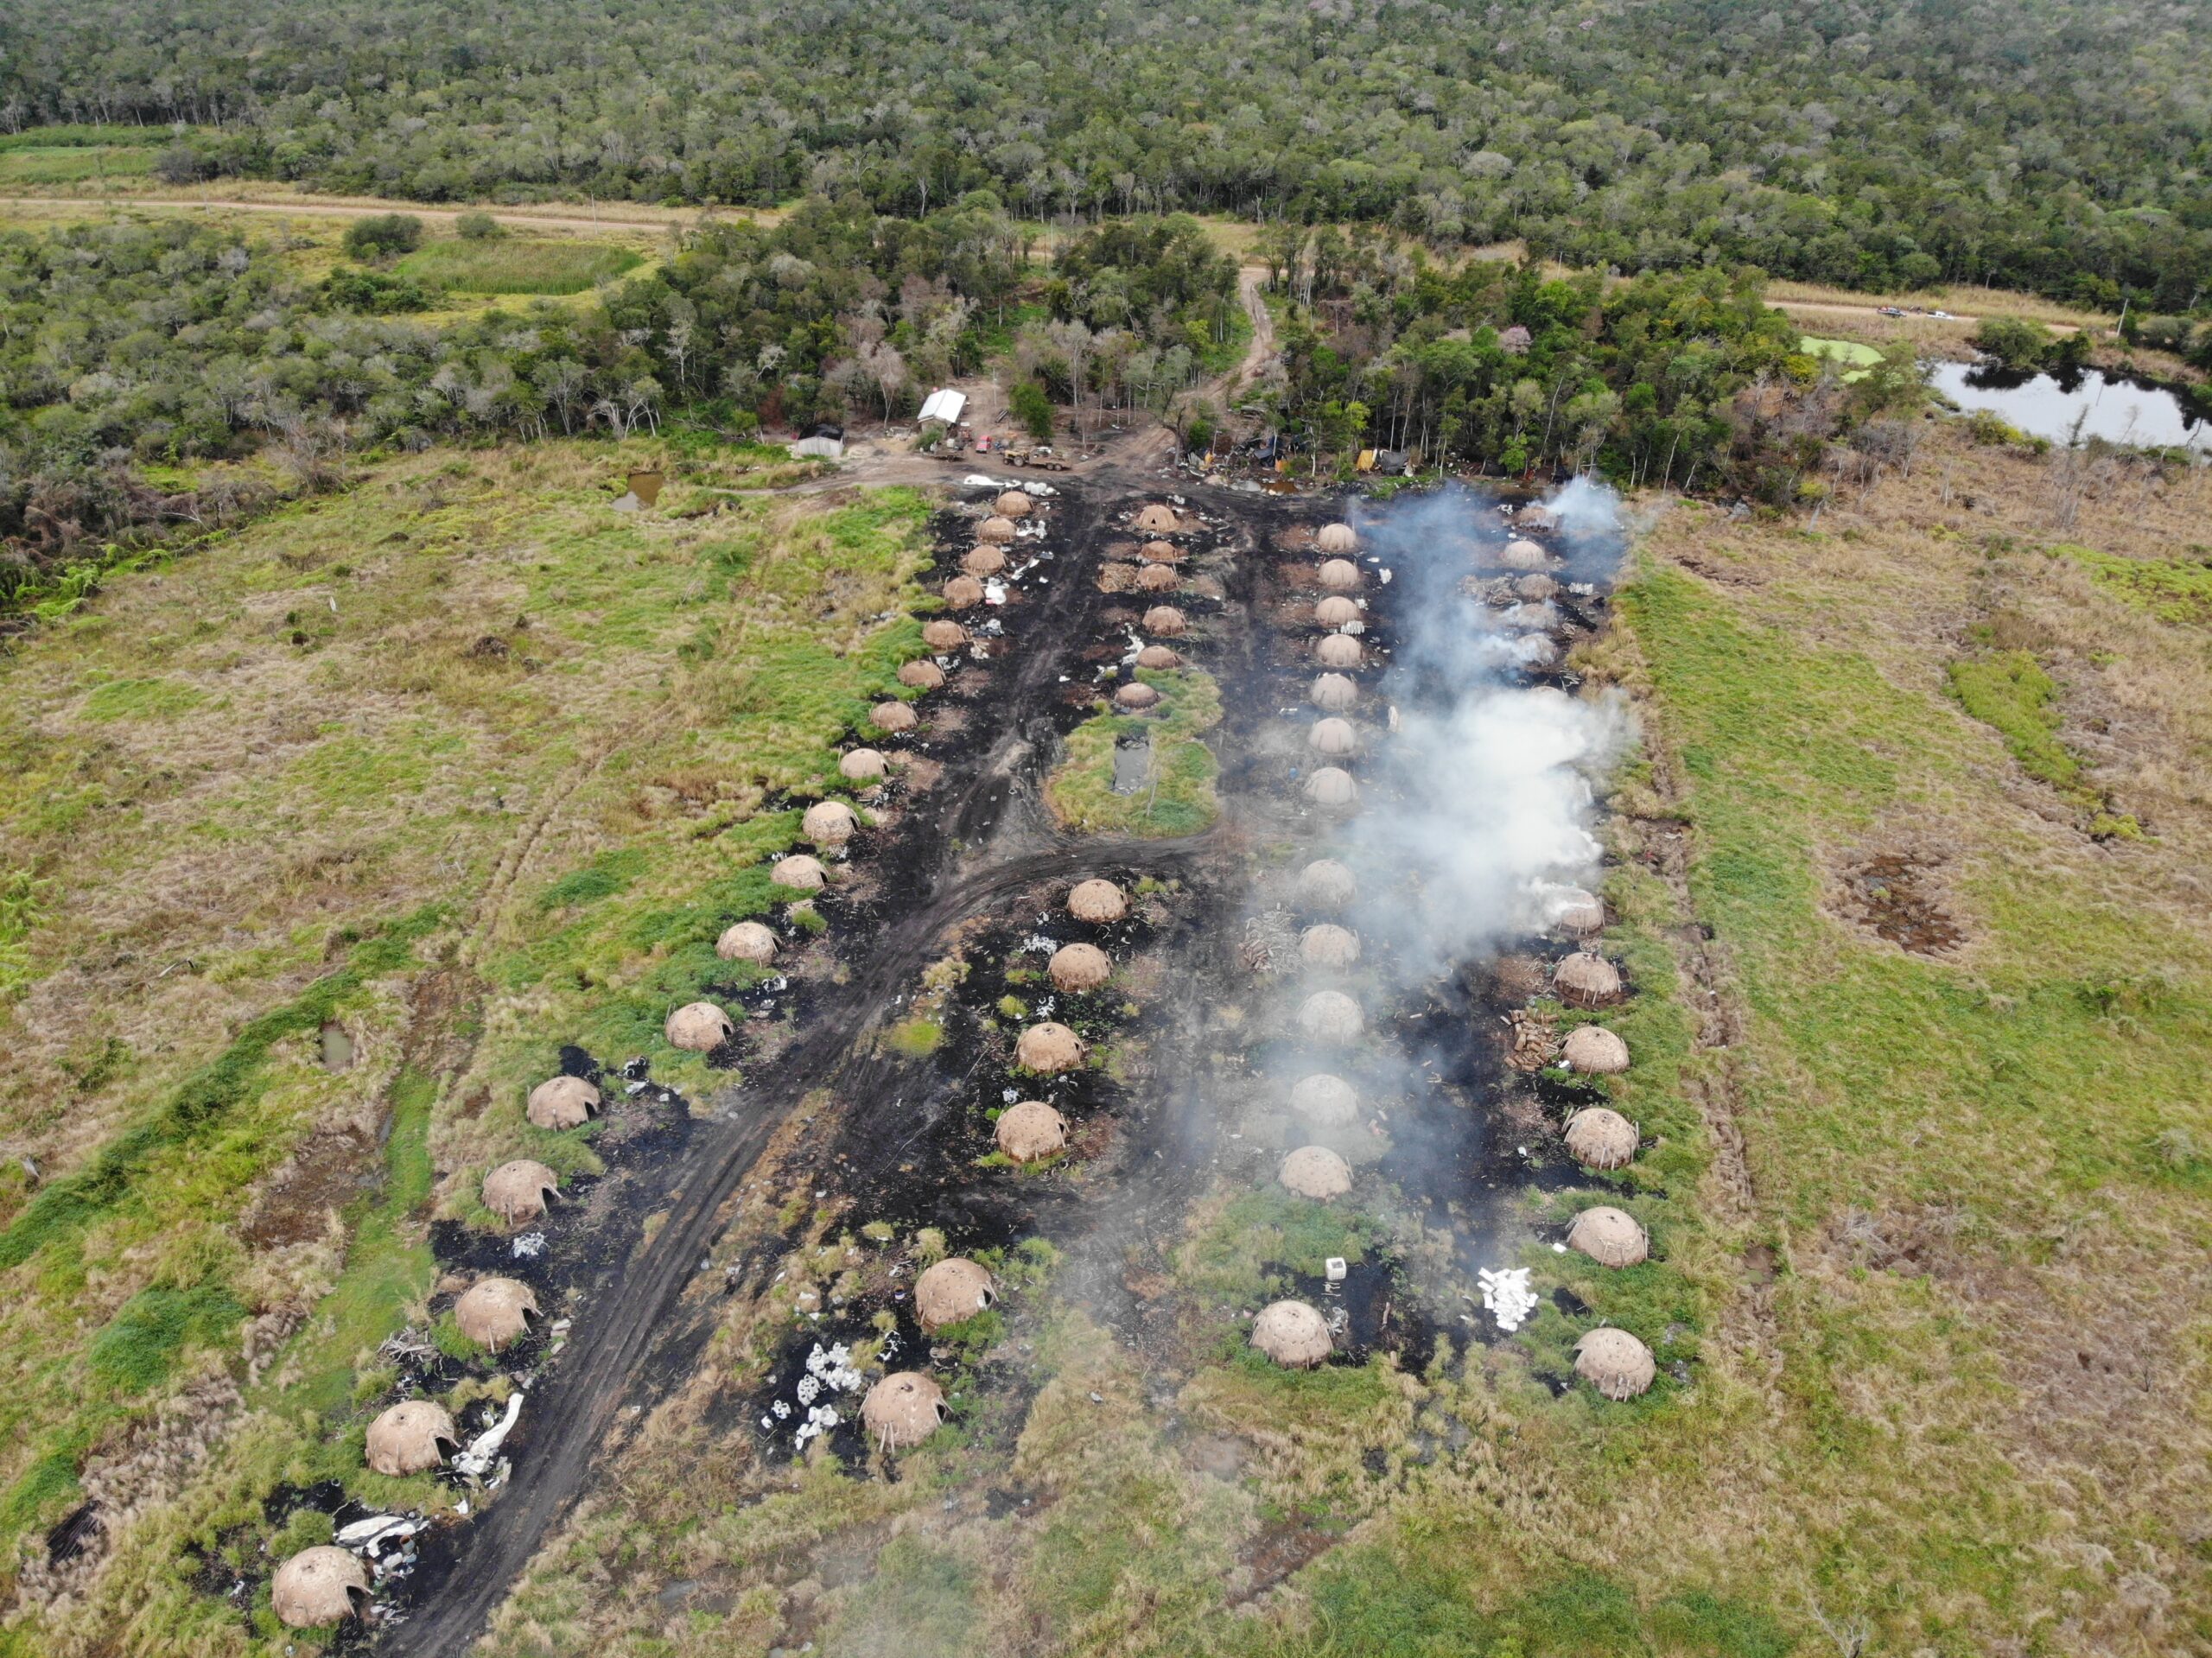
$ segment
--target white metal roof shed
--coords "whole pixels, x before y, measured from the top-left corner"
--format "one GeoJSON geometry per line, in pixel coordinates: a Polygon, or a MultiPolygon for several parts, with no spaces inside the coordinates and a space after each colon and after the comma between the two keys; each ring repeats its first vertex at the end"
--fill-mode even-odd
{"type": "Polygon", "coordinates": [[[963,412],[967,400],[966,395],[950,388],[940,388],[931,393],[923,404],[919,415],[920,421],[940,421],[949,426],[957,424],[963,412]]]}

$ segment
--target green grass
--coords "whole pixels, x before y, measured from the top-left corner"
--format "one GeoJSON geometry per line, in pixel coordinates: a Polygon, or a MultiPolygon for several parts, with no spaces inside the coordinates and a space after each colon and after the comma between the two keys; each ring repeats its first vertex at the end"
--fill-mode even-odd
{"type": "Polygon", "coordinates": [[[942,1024],[936,1020],[918,1016],[893,1026],[886,1033],[886,1040],[893,1051],[910,1058],[927,1058],[942,1045],[944,1032],[942,1024]]]}
{"type": "Polygon", "coordinates": [[[1271,1185],[1236,1195],[1182,1248],[1177,1274],[1193,1293],[1205,1299],[1249,1305],[1275,1297],[1286,1288],[1292,1273],[1318,1274],[1332,1255],[1363,1262],[1381,1236],[1376,1225],[1342,1204],[1324,1204],[1297,1197],[1271,1185]]]}
{"type": "MultiPolygon", "coordinates": [[[[2201,949],[2087,860],[2058,867],[1992,776],[1990,734],[1965,709],[2067,775],[2048,750],[2050,684],[2031,662],[1992,661],[1968,673],[1958,703],[1882,675],[1866,657],[1743,619],[1732,598],[1675,572],[1648,569],[1622,594],[1694,823],[1694,905],[1720,942],[1746,1025],[1732,1051],[1696,1058],[1707,1082],[1730,1076],[1764,1229],[1809,1262],[1827,1258],[1828,1229],[1853,1210],[1890,1233],[1936,1214],[1965,1280],[1861,1269],[1777,1285],[1780,1389],[1745,1420],[1733,1450],[1714,1438],[1750,1398],[1716,1376],[1700,1386],[1701,1407],[1651,1411],[1632,1432],[1609,1429],[1605,1452],[1701,1481],[1723,1464],[1792,1494],[1762,1504],[1768,1534],[1791,1538],[1777,1581],[1803,1573],[1829,1610],[1866,1613],[1885,1644],[1980,1651],[2068,1588],[2069,1571],[2037,1552],[2056,1518],[2034,1443],[2012,1431],[2016,1375],[2042,1356],[2017,1348],[2012,1307],[2042,1310],[2054,1293],[2094,1299],[2100,1272],[2053,1242],[2086,1224],[2114,1248],[2201,1228],[2204,1173],[2158,1154],[2212,1039],[2212,977],[2201,949]],[[1887,824],[1967,822],[1991,838],[1954,877],[1974,942],[1971,966],[1914,956],[1848,929],[1827,911],[1822,867],[1887,824]]],[[[1642,1268],[1599,1280],[1647,1318],[1659,1280],[1642,1268]]],[[[2101,1535],[2141,1534],[2116,1490],[2097,1500],[2101,1535]]],[[[1658,1234],[1692,1267],[1720,1264],[1696,1231],[1658,1234]]]]}
{"type": "Polygon", "coordinates": [[[646,855],[637,848],[621,847],[607,850],[585,867],[549,885],[539,902],[541,909],[549,910],[589,904],[626,891],[645,869],[646,855]]]}
{"type": "Polygon", "coordinates": [[[4,1004],[29,984],[33,977],[28,941],[44,914],[37,880],[28,870],[0,870],[0,1006],[4,1004]]]}
{"type": "Polygon", "coordinates": [[[644,264],[644,256],[630,249],[598,244],[509,235],[485,239],[433,239],[397,262],[397,273],[431,288],[474,294],[559,295],[580,293],[620,276],[644,264]]]}
{"type": "Polygon", "coordinates": [[[159,678],[110,680],[97,686],[86,696],[85,716],[99,721],[123,719],[160,719],[187,711],[203,701],[203,694],[195,687],[159,678]]]}
{"type": "Polygon", "coordinates": [[[1221,706],[1214,680],[1197,669],[1139,670],[1137,678],[1160,690],[1162,701],[1144,715],[1103,712],[1080,724],[1066,739],[1065,759],[1046,782],[1046,798],[1063,824],[1077,831],[1164,837],[1197,834],[1213,824],[1219,810],[1215,787],[1218,768],[1213,753],[1198,737],[1220,721],[1221,706]],[[1153,783],[1126,796],[1113,792],[1115,751],[1120,739],[1147,733],[1151,736],[1153,783]]]}
{"type": "MultiPolygon", "coordinates": [[[[1816,847],[1862,834],[1881,816],[1937,789],[1963,789],[1976,756],[1973,732],[1938,702],[1887,683],[1863,657],[1799,647],[1774,631],[1745,625],[1684,576],[1650,572],[1624,596],[1691,781],[1701,852],[1694,876],[1700,913],[1754,957],[1744,969],[1745,993],[1766,1038],[1784,1045],[1805,1070],[1789,1106],[1766,1126],[1784,1138],[1777,1167],[1840,1171],[1873,1158],[1927,1193],[1960,1196],[1969,1206],[2000,1205],[2019,1184],[1999,1171],[1959,1192],[1942,1147],[1995,1131],[2014,1135],[2025,1164],[2078,1190],[2139,1167],[2139,1145],[2159,1117],[2152,1102],[2183,1092],[2187,1053],[2212,1033],[2212,1001],[2187,975],[2144,974],[2142,963],[2164,957],[2164,930],[2153,919],[2008,862],[1974,871],[1970,893],[1995,956],[1975,973],[1853,938],[1824,913],[1816,873],[1816,847]],[[2139,1039],[2114,1047],[2107,1022],[2124,1009],[2139,1039]],[[1917,1152],[1892,1159],[1909,1131],[1917,1152]],[[2094,1116],[2077,1109],[2083,1097],[2101,1102],[2094,1116]]],[[[2037,707],[2034,679],[2005,674],[1998,691],[2037,707]]],[[[1834,1185],[1803,1195],[1824,1207],[1834,1185]]]]}
{"type": "Polygon", "coordinates": [[[0,154],[0,187],[70,183],[98,179],[142,180],[149,175],[154,152],[150,149],[98,147],[64,147],[47,149],[24,149],[0,154]]]}
{"type": "Polygon", "coordinates": [[[143,179],[149,173],[155,155],[173,140],[166,129],[89,124],[41,127],[0,137],[0,187],[76,182],[95,178],[143,179]]]}
{"type": "Polygon", "coordinates": [[[65,124],[29,128],[16,133],[0,134],[0,155],[55,149],[97,147],[124,148],[163,147],[173,141],[168,129],[108,124],[65,124]]]}
{"type": "Polygon", "coordinates": [[[1996,730],[2024,772],[2052,787],[2088,817],[2088,832],[2099,837],[2133,838],[2142,828],[2133,816],[2111,812],[2102,794],[2087,780],[2081,760],[2059,736],[2058,688],[2029,651],[2015,649],[1992,651],[1952,662],[1947,670],[1952,692],[1968,713],[1996,730]]]}
{"type": "MultiPolygon", "coordinates": [[[[797,834],[799,811],[765,809],[779,792],[839,791],[837,749],[920,642],[911,608],[932,502],[912,490],[735,502],[711,492],[813,475],[779,449],[555,443],[381,464],[349,492],[289,506],[195,554],[190,582],[156,583],[112,568],[1,660],[0,991],[21,993],[66,967],[97,975],[36,1027],[11,1025],[6,1118],[46,1178],[0,1170],[0,1327],[10,1386],[0,1403],[0,1530],[10,1540],[52,1521],[78,1497],[78,1471],[192,1377],[237,1359],[239,1318],[278,1305],[313,1311],[246,1395],[264,1428],[229,1439],[122,1538],[83,1619],[136,1619],[165,1650],[236,1650],[237,1611],[192,1587],[195,1549],[259,1558],[269,1491],[336,1477],[372,1505],[442,1506],[450,1495],[360,1467],[365,1411],[391,1380],[375,1348],[423,1306],[435,1267],[424,1234],[434,1169],[458,1175],[442,1213],[482,1225],[475,1174],[524,1152],[567,1173],[599,1168],[590,1134],[545,1134],[523,1120],[522,1098],[569,1040],[616,1060],[646,1052],[660,1077],[700,1098],[723,1080],[662,1039],[668,1008],[751,979],[712,950],[730,918],[800,905],[766,871],[797,834]],[[374,1102],[387,1107],[382,1187],[345,1208],[343,1255],[258,1245],[238,1223],[249,1200],[289,1214],[275,1169],[315,1130],[360,1122],[374,1102]],[[449,1014],[424,1001],[423,941],[467,917],[481,930],[467,964],[439,967],[465,994],[449,1014]],[[606,511],[626,468],[670,467],[659,511],[627,518],[606,511]],[[353,1071],[324,1070],[315,1034],[334,1015],[357,1040],[353,1071]],[[465,1055],[453,1075],[402,1062],[416,1052],[465,1055]],[[487,633],[512,642],[505,657],[471,651],[487,633]]],[[[34,1618],[0,1652],[39,1651],[48,1626],[34,1618]]]]}
{"type": "Polygon", "coordinates": [[[191,1074],[154,1114],[99,1149],[81,1169],[41,1187],[0,1234],[0,1271],[40,1261],[40,1299],[67,1304],[82,1296],[86,1269],[79,1242],[91,1229],[143,1237],[149,1251],[166,1242],[178,1249],[168,1270],[175,1276],[148,1285],[92,1332],[79,1355],[65,1348],[41,1356],[36,1388],[17,1389],[0,1408],[0,1424],[16,1432],[39,1428],[41,1451],[0,1502],[19,1527],[45,1516],[74,1490],[74,1461],[104,1424],[168,1380],[188,1347],[222,1344],[248,1310],[224,1281],[238,1261],[219,1229],[252,1180],[282,1157],[286,1140],[269,1132],[249,1109],[268,1086],[267,1072],[278,1045],[315,1031],[378,980],[413,967],[412,943],[440,923],[440,912],[429,910],[353,945],[344,967],[315,981],[298,997],[251,1022],[216,1059],[191,1074]]]}
{"type": "Polygon", "coordinates": [[[1770,1617],[1754,1608],[1700,1591],[1672,1594],[1644,1607],[1621,1583],[1591,1571],[1567,1572],[1532,1585],[1514,1585],[1494,1609],[1477,1602],[1474,1575],[1449,1563],[1480,1560],[1485,1541],[1478,1533],[1463,1531],[1432,1540],[1440,1546],[1413,1553],[1370,1546],[1338,1553],[1314,1574],[1311,1590],[1314,1626],[1312,1634],[1237,1641],[1230,1650],[1250,1658],[1643,1658],[1647,1655],[1699,1655],[1700,1658],[1784,1658],[1800,1648],[1770,1617]]]}
{"type": "Polygon", "coordinates": [[[1802,335],[1799,341],[1799,352],[1808,357],[1829,359],[1847,365],[1840,377],[1847,383],[1864,379],[1866,369],[1882,361],[1881,353],[1873,346],[1860,342],[1802,335]]]}
{"type": "Polygon", "coordinates": [[[350,1239],[345,1267],[291,1357],[297,1379],[283,1387],[271,1386],[263,1403],[288,1413],[303,1409],[326,1420],[343,1413],[350,1403],[357,1372],[371,1352],[404,1323],[407,1311],[428,1295],[436,1262],[419,1228],[410,1223],[430,1197],[435,1173],[429,1148],[429,1129],[437,1088],[431,1077],[409,1067],[391,1085],[383,1182],[378,1192],[359,1200],[348,1217],[350,1239]]]}
{"type": "Polygon", "coordinates": [[[1881,353],[1877,348],[1861,342],[1802,335],[1798,342],[1800,350],[1808,354],[1828,357],[1859,366],[1870,365],[1881,360],[1881,353]]]}
{"type": "Polygon", "coordinates": [[[2134,559],[2076,544],[2061,543],[2051,550],[2087,568],[2098,586],[2164,622],[2179,626],[2212,623],[2212,555],[2200,549],[2192,559],[2134,559]]]}
{"type": "Polygon", "coordinates": [[[101,1331],[87,1349],[87,1364],[92,1375],[127,1396],[142,1394],[167,1380],[187,1344],[212,1344],[224,1339],[247,1315],[248,1308],[223,1284],[208,1281],[186,1289],[164,1285],[139,1292],[101,1331]]]}
{"type": "Polygon", "coordinates": [[[351,947],[346,967],[314,982],[302,994],[251,1021],[216,1059],[191,1075],[150,1117],[100,1148],[80,1171],[44,1185],[0,1234],[0,1272],[11,1268],[99,1221],[133,1198],[140,1176],[156,1165],[218,1134],[228,1116],[251,1096],[279,1042],[318,1030],[370,981],[414,966],[410,946],[441,923],[442,912],[434,909],[412,916],[351,947]]]}

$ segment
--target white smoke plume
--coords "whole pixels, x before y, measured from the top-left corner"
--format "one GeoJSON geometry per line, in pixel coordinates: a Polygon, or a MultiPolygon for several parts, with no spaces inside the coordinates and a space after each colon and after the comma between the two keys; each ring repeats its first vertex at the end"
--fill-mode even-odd
{"type": "MultiPolygon", "coordinates": [[[[1471,492],[1450,491],[1389,506],[1358,525],[1370,568],[1389,569],[1405,596],[1394,606],[1395,647],[1376,699],[1396,708],[1396,734],[1376,737],[1369,807],[1344,831],[1357,862],[1372,873],[1357,923],[1363,932],[1389,943],[1408,977],[1422,978],[1484,953],[1503,937],[1544,928],[1568,888],[1598,884],[1601,848],[1592,833],[1595,780],[1610,770],[1632,734],[1626,703],[1616,696],[1586,698],[1547,684],[1529,684],[1512,670],[1524,647],[1465,582],[1511,534],[1493,506],[1471,492]]],[[[1616,499],[1603,486],[1578,479],[1550,503],[1560,521],[1549,544],[1610,574],[1621,546],[1616,499]]],[[[1374,730],[1386,711],[1376,706],[1365,711],[1374,730]]]]}

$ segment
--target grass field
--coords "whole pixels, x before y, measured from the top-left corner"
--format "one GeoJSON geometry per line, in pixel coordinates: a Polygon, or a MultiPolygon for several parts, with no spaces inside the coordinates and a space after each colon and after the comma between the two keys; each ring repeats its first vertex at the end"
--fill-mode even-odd
{"type": "MultiPolygon", "coordinates": [[[[1742,1415],[1718,1443],[1669,1436],[1645,1454],[1737,1496],[1700,1513],[1712,1546],[1764,1554],[1782,1598],[1868,1627],[1878,1650],[2146,1653],[2186,1648],[2212,1629],[2186,1484],[2208,1452],[2204,1285],[2175,1286],[2160,1267],[2212,1221],[2212,1105],[2198,1081],[2212,1027],[2212,932],[2194,895],[2208,849],[2204,633],[2185,625],[2147,626],[2062,549],[2048,463],[1970,449],[1948,435],[1914,469],[1824,519],[1821,535],[1721,525],[1702,509],[1676,508],[1657,528],[1626,607],[1662,754],[1694,828],[1688,883],[1699,918],[1716,929],[1744,1034],[1733,1053],[1705,1060],[1745,1139],[1752,1205],[1738,1236],[1779,1252],[1780,1281],[1743,1290],[1742,1350],[1715,1353],[1717,1393],[1742,1415]],[[1930,954],[1899,948],[1857,921],[1853,870],[1881,854],[1904,859],[1961,942],[1930,954]],[[2036,682],[2034,738],[1974,716],[2015,702],[1959,695],[1957,667],[1994,647],[2036,682]],[[2100,842],[2069,790],[2088,787],[2142,811],[2152,839],[2100,842]]],[[[2160,565],[2206,508],[2204,480],[2113,462],[2088,483],[2104,560],[2160,565]]]]}
{"type": "Polygon", "coordinates": [[[1033,1400],[981,1413],[903,1459],[898,1483],[846,1478],[829,1464],[760,1475],[720,1454],[697,1396],[670,1407],[605,1502],[565,1530],[501,1617],[493,1654],[760,1652],[807,1628],[824,1651],[1426,1658],[1770,1658],[1830,1653],[2152,1658],[2212,1640],[2198,1486],[2211,1447],[2212,1285],[2193,1267],[2212,1229],[2212,1106],[2201,1083],[2212,1029],[2212,941],[2200,872],[2212,864],[2212,651],[2194,599],[2212,480],[2173,470],[1980,448],[1950,424],[1926,437],[1911,471],[1831,501],[1817,530],[1651,499],[1617,630],[1582,660],[1639,696],[1646,741],[1610,795],[1611,952],[1626,962],[1637,994],[1614,1015],[1637,1060],[1612,1091],[1648,1139],[1624,1197],[1659,1246],[1654,1262],[1608,1274],[1534,1248],[1538,1289],[1565,1288],[1659,1350],[1661,1383],[1626,1407],[1548,1391],[1569,1325],[1548,1304],[1517,1340],[1413,1376],[1386,1365],[1286,1375],[1211,1339],[1222,1312],[1274,1293],[1268,1261],[1371,1251],[1390,1220],[1257,1197],[1202,1203],[1167,1249],[1198,1362],[1168,1377],[1078,1309],[1002,1305],[1033,1400]],[[1961,694],[1956,668],[2000,655],[2023,699],[1961,694]],[[2139,839],[2097,838],[2075,787],[2141,815],[2139,839]],[[654,1596],[677,1580],[712,1587],[673,1620],[654,1596]],[[867,1561],[826,1585],[807,1561],[867,1561]]]}
{"type": "Polygon", "coordinates": [[[95,124],[41,127],[0,136],[0,193],[18,188],[111,181],[137,184],[149,181],[154,157],[171,139],[166,129],[95,124]]]}
{"type": "Polygon", "coordinates": [[[476,240],[456,238],[434,240],[397,262],[397,272],[433,288],[472,294],[563,295],[580,293],[632,271],[644,263],[644,256],[631,248],[583,242],[511,235],[476,240]]]}
{"type": "Polygon", "coordinates": [[[431,1271],[423,1227],[439,1210],[470,1218],[484,1167],[525,1149],[565,1170],[590,1166],[588,1145],[527,1127],[520,1101],[564,1040],[652,1058],[658,1075],[702,1099],[709,1073],[661,1039],[661,1016],[728,973],[710,946],[726,920],[775,902],[760,860],[791,842],[798,815],[759,810],[769,792],[833,779],[836,740],[919,644],[914,623],[880,619],[912,598],[928,504],[908,492],[739,500],[713,489],[807,475],[781,453],[555,444],[465,457],[423,456],[374,469],[346,494],[297,506],[182,561],[126,576],[0,660],[9,779],[0,793],[1,1115],[10,1156],[0,1192],[0,1269],[8,1272],[0,1494],[6,1579],[35,1604],[67,1592],[69,1610],[0,1634],[0,1652],[60,1651],[130,1612],[138,1651],[240,1651],[237,1620],[187,1585],[194,1547],[254,1548],[263,1496],[279,1480],[346,1479],[372,1501],[450,1502],[429,1486],[397,1492],[359,1468],[354,1407],[367,1351],[421,1305],[431,1271]],[[92,1489],[136,1511],[94,1585],[48,1571],[37,1535],[92,1489]],[[657,511],[608,512],[624,469],[651,459],[672,470],[657,511]],[[351,1069],[325,1070],[319,1033],[334,1022],[353,1039],[351,1069]],[[190,1430],[156,1426],[162,1407],[183,1398],[190,1430]]]}
{"type": "Polygon", "coordinates": [[[66,146],[27,146],[0,149],[0,190],[29,186],[41,186],[101,180],[142,181],[149,178],[156,150],[151,147],[100,145],[66,146]]]}

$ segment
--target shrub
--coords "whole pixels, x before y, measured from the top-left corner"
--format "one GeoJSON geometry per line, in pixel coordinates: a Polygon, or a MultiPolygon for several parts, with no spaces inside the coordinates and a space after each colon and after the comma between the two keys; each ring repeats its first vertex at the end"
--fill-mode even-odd
{"type": "Polygon", "coordinates": [[[325,279],[320,289],[324,309],[372,314],[384,314],[429,309],[433,296],[422,285],[408,278],[366,270],[341,268],[325,279]]]}
{"type": "Polygon", "coordinates": [[[184,185],[197,182],[208,175],[208,170],[201,156],[188,144],[178,143],[165,148],[155,161],[153,169],[156,177],[164,184],[184,185]]]}
{"type": "Polygon", "coordinates": [[[2039,365],[2050,345],[2050,334],[2044,326],[2028,319],[2005,315],[1986,316],[1978,325],[1971,341],[1976,348],[2012,369],[2027,369],[2039,365]]]}
{"type": "Polygon", "coordinates": [[[505,230],[490,213],[479,211],[461,213],[456,220],[456,232],[461,238],[470,240],[484,240],[495,238],[505,234],[505,230]]]}
{"type": "Polygon", "coordinates": [[[423,238],[423,222],[414,215],[397,213],[372,215],[354,221],[346,231],[341,242],[345,251],[355,258],[366,259],[406,253],[419,246],[423,238]]]}

